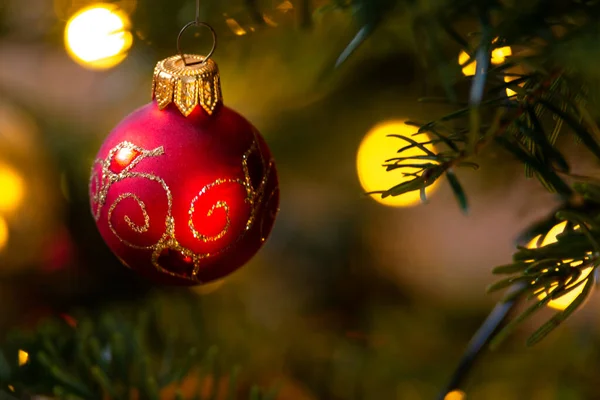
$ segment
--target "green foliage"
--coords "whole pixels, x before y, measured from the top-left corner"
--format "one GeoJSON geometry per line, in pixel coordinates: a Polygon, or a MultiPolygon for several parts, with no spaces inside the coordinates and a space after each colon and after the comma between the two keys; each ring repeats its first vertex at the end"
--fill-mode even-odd
{"type": "MultiPolygon", "coordinates": [[[[45,320],[33,331],[13,331],[0,352],[0,389],[20,396],[51,395],[58,399],[155,399],[164,398],[165,390],[171,390],[179,400],[184,398],[179,388],[184,380],[194,379],[200,388],[192,399],[216,399],[219,395],[231,400],[241,398],[237,382],[240,368],[224,369],[218,359],[218,349],[214,346],[202,351],[196,347],[190,347],[179,341],[173,330],[167,330],[165,338],[160,337],[162,330],[157,324],[158,313],[150,308],[129,314],[120,309],[108,310],[97,316],[90,309],[73,317],[67,316],[45,320]],[[218,384],[221,377],[228,380],[225,394],[218,384]]],[[[254,400],[273,400],[276,396],[274,389],[265,394],[259,387],[252,387],[248,398],[254,400]]]]}
{"type": "MultiPolygon", "coordinates": [[[[397,152],[410,148],[422,149],[424,156],[390,158],[385,166],[388,171],[404,168],[419,168],[416,173],[405,174],[413,179],[377,192],[383,197],[400,195],[411,190],[420,190],[423,198],[425,187],[442,178],[447,179],[461,208],[467,212],[468,200],[455,171],[458,167],[477,166],[473,161],[487,146],[496,146],[504,149],[524,165],[526,175],[536,177],[547,190],[556,194],[564,201],[560,212],[548,218],[547,223],[531,227],[544,234],[559,219],[568,220],[570,229],[560,236],[557,243],[536,250],[520,248],[514,256],[514,263],[496,268],[494,272],[513,275],[491,286],[492,291],[518,286],[518,290],[510,291],[507,300],[522,298],[537,299],[535,294],[554,288],[544,300],[538,301],[511,322],[496,338],[496,345],[522,321],[550,301],[582,285],[585,289],[568,308],[560,312],[532,335],[527,344],[537,343],[570,315],[583,303],[593,284],[599,246],[598,214],[591,205],[600,204],[600,187],[589,178],[572,174],[568,159],[558,145],[562,136],[569,135],[585,147],[594,158],[600,161],[600,130],[597,124],[598,72],[590,66],[600,53],[598,45],[600,6],[597,2],[544,1],[504,2],[475,0],[426,2],[417,0],[402,2],[401,10],[412,18],[413,33],[423,60],[437,75],[446,94],[445,98],[426,98],[421,101],[444,103],[454,110],[448,114],[428,122],[409,122],[417,130],[412,137],[400,137],[409,143],[397,152]],[[456,59],[461,49],[471,56],[466,65],[475,60],[477,67],[474,77],[462,77],[456,59]],[[496,64],[491,63],[493,50],[509,45],[515,54],[496,64]],[[429,134],[436,151],[427,150],[419,140],[419,134],[429,134]],[[575,283],[584,269],[594,267],[582,282],[575,283]],[[467,32],[464,26],[478,25],[477,32],[467,32]],[[563,260],[581,262],[577,267],[563,260]],[[586,198],[585,207],[581,206],[581,198],[586,198]]],[[[358,18],[364,28],[375,29],[367,21],[381,23],[384,19],[367,17],[375,14],[372,9],[358,18]]],[[[389,11],[388,5],[372,3],[383,13],[389,11]]]]}

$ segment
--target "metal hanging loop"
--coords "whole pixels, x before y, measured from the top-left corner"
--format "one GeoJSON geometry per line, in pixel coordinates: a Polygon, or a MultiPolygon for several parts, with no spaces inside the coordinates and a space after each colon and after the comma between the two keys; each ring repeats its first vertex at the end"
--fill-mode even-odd
{"type": "Polygon", "coordinates": [[[216,31],[207,23],[195,20],[186,24],[180,31],[177,38],[177,50],[185,66],[189,66],[199,64],[204,64],[213,54],[217,46],[217,38],[216,31]],[[213,41],[212,48],[206,56],[203,56],[203,60],[190,63],[187,62],[183,53],[181,49],[181,38],[183,34],[186,30],[193,26],[200,27],[204,27],[208,28],[211,32],[213,41]]]}

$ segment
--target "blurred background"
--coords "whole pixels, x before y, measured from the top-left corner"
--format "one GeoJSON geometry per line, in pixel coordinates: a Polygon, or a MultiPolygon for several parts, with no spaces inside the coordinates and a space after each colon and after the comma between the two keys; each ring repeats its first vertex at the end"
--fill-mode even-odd
{"type": "MultiPolygon", "coordinates": [[[[444,114],[444,107],[416,102],[419,97],[436,94],[435,78],[421,63],[418,47],[402,12],[389,11],[388,18],[345,64],[335,70],[335,60],[360,28],[350,9],[328,1],[249,0],[201,1],[201,18],[216,28],[220,43],[214,58],[220,67],[225,104],[243,114],[262,132],[276,159],[282,196],[279,216],[269,242],[249,264],[219,283],[190,289],[160,287],[149,283],[121,265],[101,240],[89,211],[87,192],[90,165],[103,139],[122,118],[149,101],[154,63],[176,53],[175,42],[180,28],[194,17],[195,3],[191,0],[122,0],[103,5],[87,0],[0,0],[0,334],[4,337],[12,328],[33,326],[39,319],[79,308],[93,309],[135,307],[159,296],[168,312],[162,328],[186,331],[191,323],[202,332],[187,338],[203,346],[218,345],[226,356],[243,366],[242,379],[264,383],[283,382],[280,399],[404,399],[432,399],[445,384],[468,341],[499,297],[485,294],[486,286],[494,281],[490,268],[510,262],[517,235],[530,224],[547,215],[558,203],[536,181],[525,179],[522,166],[498,149],[489,148],[482,157],[480,171],[458,171],[470,200],[469,214],[462,214],[445,179],[431,188],[427,205],[408,197],[391,204],[363,195],[376,184],[392,186],[400,179],[379,166],[405,144],[381,134],[410,129],[397,124],[409,119],[424,121],[444,114]],[[182,300],[196,311],[192,319],[180,316],[182,300]],[[360,156],[360,145],[371,146],[360,156]]],[[[496,352],[486,352],[470,377],[466,393],[468,399],[598,399],[594,373],[600,366],[600,342],[595,304],[598,297],[593,296],[586,308],[534,349],[524,347],[525,336],[553,312],[547,309],[496,352]]],[[[202,30],[185,36],[182,44],[188,53],[206,53],[211,43],[202,30]]],[[[565,143],[577,159],[573,169],[593,175],[596,168],[574,143],[565,143]]],[[[456,48],[455,73],[461,75],[456,48]]]]}

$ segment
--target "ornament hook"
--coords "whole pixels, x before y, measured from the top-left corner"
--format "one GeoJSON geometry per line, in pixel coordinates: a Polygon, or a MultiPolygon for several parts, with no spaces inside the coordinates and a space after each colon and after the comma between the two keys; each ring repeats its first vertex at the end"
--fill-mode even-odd
{"type": "Polygon", "coordinates": [[[217,44],[217,36],[215,30],[208,24],[204,22],[198,21],[198,14],[196,20],[190,22],[185,25],[180,31],[177,38],[177,50],[183,62],[186,67],[192,65],[200,64],[204,64],[213,54],[216,48],[217,44]],[[211,32],[213,40],[212,48],[206,56],[204,56],[202,61],[198,61],[190,63],[187,63],[186,59],[181,49],[181,38],[183,34],[188,28],[194,26],[198,27],[203,26],[209,29],[211,32]]]}

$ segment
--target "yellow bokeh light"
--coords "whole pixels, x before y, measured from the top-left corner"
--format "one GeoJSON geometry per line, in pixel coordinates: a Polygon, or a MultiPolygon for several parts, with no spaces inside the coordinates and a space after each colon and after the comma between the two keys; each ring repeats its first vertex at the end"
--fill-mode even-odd
{"type": "Polygon", "coordinates": [[[0,216],[0,253],[6,245],[8,241],[9,236],[9,232],[8,225],[5,219],[0,216]]]}
{"type": "Polygon", "coordinates": [[[491,56],[491,60],[490,60],[493,65],[498,65],[503,63],[507,57],[512,55],[512,51],[510,47],[508,46],[503,46],[505,47],[496,48],[492,51],[491,56]]]}
{"type": "Polygon", "coordinates": [[[475,61],[471,61],[471,62],[465,65],[465,64],[470,58],[470,57],[464,50],[459,53],[458,61],[459,65],[463,66],[462,71],[463,75],[467,76],[471,76],[475,75],[476,71],[476,63],[475,61]]]}
{"type": "MultiPolygon", "coordinates": [[[[361,186],[367,192],[386,190],[401,183],[415,178],[411,176],[404,176],[404,173],[412,173],[417,172],[419,168],[401,168],[386,172],[386,168],[382,166],[386,160],[397,157],[412,157],[426,154],[420,148],[413,147],[400,153],[396,152],[401,148],[410,144],[402,139],[387,136],[392,134],[412,137],[415,141],[423,143],[431,140],[426,134],[420,134],[416,136],[411,136],[416,132],[415,128],[407,125],[402,121],[389,121],[375,126],[369,131],[360,144],[357,155],[357,172],[361,186]]],[[[421,202],[419,190],[415,190],[400,195],[383,198],[379,195],[370,195],[373,199],[384,205],[398,207],[408,207],[417,205],[421,202]]],[[[437,187],[437,181],[425,189],[428,197],[437,187]]],[[[409,160],[401,163],[405,164],[426,163],[432,161],[416,160],[409,160]]],[[[433,145],[425,144],[425,148],[433,151],[433,145]]]]}
{"type": "Polygon", "coordinates": [[[226,18],[226,23],[231,30],[235,35],[240,36],[247,34],[247,32],[235,19],[231,18],[226,18]]]}
{"type": "Polygon", "coordinates": [[[0,212],[5,213],[13,211],[22,203],[25,190],[25,186],[22,176],[13,168],[4,164],[0,164],[0,212]]]}
{"type": "Polygon", "coordinates": [[[450,392],[445,395],[444,400],[465,400],[466,398],[466,394],[462,391],[458,390],[454,390],[450,392]]]}
{"type": "Polygon", "coordinates": [[[65,29],[65,45],[68,52],[75,61],[84,66],[93,69],[107,69],[115,66],[125,59],[133,41],[133,36],[129,30],[130,24],[128,16],[120,9],[114,5],[98,3],[85,8],[79,11],[70,18],[65,29]]]}
{"type": "MultiPolygon", "coordinates": [[[[467,76],[471,76],[475,75],[476,71],[476,63],[474,60],[469,63],[465,65],[465,63],[471,58],[464,50],[459,53],[458,61],[459,65],[463,66],[462,71],[463,75],[467,76]]],[[[508,46],[493,49],[492,51],[490,61],[492,65],[498,65],[503,63],[508,56],[512,55],[512,49],[508,46]]]]}
{"type": "MultiPolygon", "coordinates": [[[[511,97],[517,94],[515,91],[508,87],[506,89],[506,93],[507,97],[511,97]]],[[[509,76],[505,76],[504,78],[504,82],[506,83],[510,83],[513,80],[517,79],[517,77],[509,76]]],[[[518,85],[521,86],[523,85],[518,85]]]]}
{"type": "MultiPolygon", "coordinates": [[[[558,310],[564,310],[582,293],[585,285],[581,283],[581,285],[562,296],[549,302],[548,307],[558,310]]],[[[563,232],[567,224],[566,220],[552,227],[542,240],[540,247],[552,244],[557,242],[557,236],[563,232]]],[[[583,269],[580,276],[576,281],[569,284],[569,286],[574,285],[584,280],[593,269],[593,267],[588,267],[583,269]]],[[[529,248],[536,248],[541,235],[538,235],[529,242],[526,247],[529,248]]],[[[570,260],[563,260],[564,263],[570,262],[573,267],[583,264],[581,261],[573,262],[570,260]]],[[[543,292],[538,295],[538,299],[541,300],[545,298],[547,293],[543,292]]],[[[549,292],[552,292],[553,288],[549,288],[549,292]]]]}
{"type": "MultiPolygon", "coordinates": [[[[511,69],[507,71],[507,75],[504,76],[504,81],[505,83],[509,83],[515,80],[520,79],[522,74],[524,74],[524,70],[522,66],[518,66],[516,67],[511,69]]],[[[511,97],[517,94],[518,93],[508,87],[506,89],[506,93],[507,97],[511,97]]],[[[517,85],[520,87],[524,87],[525,83],[526,82],[521,82],[517,85]]]]}
{"type": "Polygon", "coordinates": [[[18,353],[18,362],[19,366],[23,366],[24,365],[28,362],[29,358],[29,354],[27,352],[23,350],[19,350],[18,353]]]}

